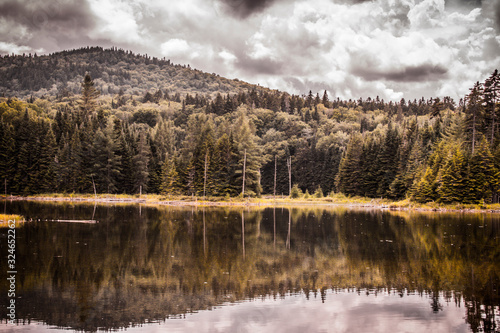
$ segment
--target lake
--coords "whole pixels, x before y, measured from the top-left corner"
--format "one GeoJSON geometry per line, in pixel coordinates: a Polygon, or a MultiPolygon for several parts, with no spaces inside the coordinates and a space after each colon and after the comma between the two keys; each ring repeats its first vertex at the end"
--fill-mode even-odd
{"type": "Polygon", "coordinates": [[[0,330],[37,332],[117,330],[156,332],[406,332],[495,332],[500,330],[500,214],[476,213],[407,212],[332,206],[226,208],[222,207],[180,207],[132,205],[101,205],[24,201],[0,202],[6,213],[20,214],[33,221],[16,227],[16,325],[8,324],[8,304],[7,228],[0,228],[0,303],[0,330]],[[55,220],[97,220],[98,223],[55,222],[55,220]]]}

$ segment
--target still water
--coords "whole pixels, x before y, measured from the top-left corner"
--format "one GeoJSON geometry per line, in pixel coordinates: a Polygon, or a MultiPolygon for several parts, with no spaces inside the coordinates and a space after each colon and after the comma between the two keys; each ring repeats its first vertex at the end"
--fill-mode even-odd
{"type": "Polygon", "coordinates": [[[134,205],[105,205],[27,202],[1,202],[7,213],[22,215],[33,220],[16,228],[16,309],[17,325],[7,324],[7,242],[6,228],[0,229],[0,320],[0,331],[54,332],[72,330],[86,331],[126,329],[131,332],[396,332],[498,332],[500,328],[500,214],[416,213],[332,207],[251,208],[149,207],[134,205]],[[91,220],[99,220],[97,224],[53,222],[45,220],[91,220]]]}

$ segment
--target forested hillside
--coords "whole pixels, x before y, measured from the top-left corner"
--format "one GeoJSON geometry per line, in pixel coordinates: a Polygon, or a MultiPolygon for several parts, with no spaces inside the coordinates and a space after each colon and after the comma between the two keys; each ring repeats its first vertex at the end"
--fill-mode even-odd
{"type": "Polygon", "coordinates": [[[141,55],[115,48],[105,49],[98,47],[89,47],[80,49],[60,52],[48,55],[39,56],[35,54],[15,55],[0,57],[0,95],[23,97],[34,95],[34,97],[51,96],[63,97],[81,93],[81,83],[86,72],[94,79],[95,86],[102,94],[117,94],[120,90],[129,95],[143,95],[148,92],[161,90],[163,94],[176,94],[197,93],[204,96],[214,97],[217,92],[223,93],[236,92],[243,90],[256,89],[265,90],[260,87],[236,80],[229,80],[214,74],[210,74],[182,65],[174,65],[169,60],[156,58],[146,55],[141,55]]]}
{"type": "Polygon", "coordinates": [[[173,66],[167,61],[136,56],[120,50],[96,50],[95,54],[103,54],[101,66],[61,58],[78,59],[94,49],[58,53],[56,57],[3,57],[1,72],[8,77],[3,83],[6,96],[0,99],[0,178],[6,182],[8,194],[25,194],[55,192],[78,193],[93,192],[93,185],[99,193],[157,193],[184,195],[231,196],[243,195],[254,196],[274,193],[276,174],[276,194],[289,195],[291,185],[296,184],[293,195],[305,192],[319,196],[340,191],[345,194],[400,199],[407,197],[420,202],[436,201],[445,203],[458,202],[469,203],[498,202],[500,185],[499,105],[500,76],[496,70],[483,83],[477,82],[467,95],[457,103],[450,98],[391,102],[387,103],[377,97],[347,101],[329,97],[327,93],[296,96],[225,79],[180,66],[173,66]],[[114,74],[128,67],[134,74],[127,80],[125,74],[114,74]],[[56,86],[41,94],[48,81],[56,86]],[[37,61],[46,64],[43,70],[36,65],[37,61]],[[66,68],[58,73],[53,68],[66,68]]]}

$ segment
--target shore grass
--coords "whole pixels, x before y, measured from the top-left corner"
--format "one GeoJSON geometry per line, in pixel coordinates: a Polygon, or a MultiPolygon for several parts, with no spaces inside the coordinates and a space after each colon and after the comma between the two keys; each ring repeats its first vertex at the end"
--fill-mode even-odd
{"type": "Polygon", "coordinates": [[[445,211],[476,212],[481,211],[500,212],[500,204],[444,204],[435,202],[419,203],[407,199],[398,201],[393,201],[388,199],[359,197],[350,197],[340,193],[329,194],[328,196],[320,197],[316,197],[313,195],[303,195],[298,198],[291,198],[287,196],[280,196],[264,195],[257,198],[239,197],[204,197],[173,195],[149,194],[136,194],[132,195],[124,194],[86,194],[48,193],[22,197],[7,197],[7,199],[18,200],[63,201],[95,201],[105,203],[138,203],[183,206],[181,205],[214,206],[266,206],[279,205],[283,206],[292,205],[339,205],[359,207],[371,207],[384,209],[401,210],[445,211]]]}
{"type": "Polygon", "coordinates": [[[9,226],[9,221],[15,220],[17,226],[18,223],[24,223],[25,221],[24,217],[20,215],[12,214],[0,214],[0,228],[8,228],[9,226]]]}

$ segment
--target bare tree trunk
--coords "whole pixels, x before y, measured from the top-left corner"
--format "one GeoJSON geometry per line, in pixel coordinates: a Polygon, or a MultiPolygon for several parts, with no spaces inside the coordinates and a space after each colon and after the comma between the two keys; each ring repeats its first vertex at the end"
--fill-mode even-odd
{"type": "Polygon", "coordinates": [[[92,174],[92,178],[94,193],[96,199],[97,199],[96,190],[96,188],[93,176],[92,174]]]}
{"type": "Polygon", "coordinates": [[[291,186],[292,188],[291,181],[291,155],[287,160],[288,171],[289,175],[289,195],[291,195],[291,186]]]}
{"type": "Polygon", "coordinates": [[[244,160],[243,171],[243,175],[242,192],[242,196],[244,197],[245,190],[245,186],[246,170],[246,148],[244,151],[244,160]]]}
{"type": "Polygon", "coordinates": [[[276,187],[277,171],[277,157],[275,154],[275,164],[274,181],[274,190],[273,195],[275,200],[276,194],[276,187]]]}
{"type": "Polygon", "coordinates": [[[208,150],[207,149],[205,159],[204,176],[204,182],[203,197],[205,201],[206,188],[207,174],[208,153],[208,150]]]}

